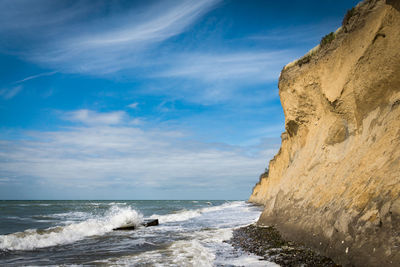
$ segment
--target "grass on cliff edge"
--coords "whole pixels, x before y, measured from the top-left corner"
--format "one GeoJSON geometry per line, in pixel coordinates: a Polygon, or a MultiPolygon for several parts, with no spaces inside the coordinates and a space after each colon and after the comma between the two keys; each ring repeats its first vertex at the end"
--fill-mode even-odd
{"type": "Polygon", "coordinates": [[[344,17],[342,22],[342,26],[344,26],[348,23],[350,19],[355,13],[355,9],[354,7],[350,9],[346,12],[346,13],[344,17]]]}
{"type": "Polygon", "coordinates": [[[306,55],[299,59],[292,62],[291,62],[284,67],[284,69],[297,65],[301,66],[310,62],[313,55],[321,48],[329,44],[336,38],[336,34],[340,29],[344,29],[345,33],[347,31],[345,27],[345,25],[349,23],[350,19],[356,14],[356,8],[354,7],[347,11],[342,21],[342,27],[339,28],[336,32],[332,32],[326,35],[321,39],[320,44],[319,46],[315,47],[306,54],[306,55]]]}
{"type": "Polygon", "coordinates": [[[320,46],[323,47],[324,47],[332,42],[335,38],[336,37],[334,32],[332,32],[326,35],[321,39],[320,46]]]}

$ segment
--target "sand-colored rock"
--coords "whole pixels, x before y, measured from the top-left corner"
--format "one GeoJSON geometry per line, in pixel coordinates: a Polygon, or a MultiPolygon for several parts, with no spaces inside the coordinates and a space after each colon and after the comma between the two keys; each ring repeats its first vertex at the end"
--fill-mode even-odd
{"type": "Polygon", "coordinates": [[[282,134],[282,143],[279,153],[270,161],[268,176],[262,178],[254,188],[249,201],[266,205],[258,223],[267,225],[274,224],[288,238],[304,242],[344,265],[367,266],[400,266],[400,0],[369,0],[361,3],[356,7],[353,15],[337,33],[335,39],[329,44],[314,51],[304,64],[292,63],[283,69],[279,82],[280,95],[285,117],[286,132],[282,134]]]}

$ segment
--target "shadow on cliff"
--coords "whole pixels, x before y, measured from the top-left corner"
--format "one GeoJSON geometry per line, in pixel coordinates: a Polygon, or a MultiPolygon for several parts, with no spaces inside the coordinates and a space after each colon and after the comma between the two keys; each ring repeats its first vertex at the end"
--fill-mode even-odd
{"type": "Polygon", "coordinates": [[[398,11],[400,11],[400,1],[398,0],[386,0],[386,2],[389,6],[390,5],[398,11]]]}

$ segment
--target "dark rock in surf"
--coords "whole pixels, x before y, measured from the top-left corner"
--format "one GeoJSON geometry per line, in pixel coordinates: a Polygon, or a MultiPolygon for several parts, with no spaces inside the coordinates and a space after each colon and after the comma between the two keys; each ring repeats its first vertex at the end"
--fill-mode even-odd
{"type": "Polygon", "coordinates": [[[152,226],[156,226],[160,224],[159,223],[158,219],[149,219],[151,220],[146,220],[141,224],[146,227],[152,226]]]}
{"type": "Polygon", "coordinates": [[[114,231],[119,230],[135,230],[137,226],[133,225],[125,225],[127,226],[123,226],[116,228],[113,229],[114,231]]]}
{"type": "MultiPolygon", "coordinates": [[[[155,226],[159,225],[159,223],[158,219],[149,219],[140,224],[145,227],[155,226]]],[[[114,231],[117,230],[134,230],[138,227],[135,225],[127,225],[119,227],[113,229],[114,231]]]]}

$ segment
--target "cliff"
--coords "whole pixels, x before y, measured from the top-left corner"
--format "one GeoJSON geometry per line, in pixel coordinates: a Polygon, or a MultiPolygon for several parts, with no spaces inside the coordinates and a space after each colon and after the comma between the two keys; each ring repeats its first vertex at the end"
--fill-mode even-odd
{"type": "Polygon", "coordinates": [[[254,188],[249,201],[265,205],[264,210],[257,224],[262,225],[275,225],[286,238],[305,243],[344,265],[367,266],[400,266],[400,0],[370,0],[362,2],[347,14],[340,29],[325,38],[321,45],[299,60],[288,65],[282,70],[279,82],[279,92],[285,116],[285,131],[282,135],[282,145],[277,155],[270,161],[268,174],[263,176],[254,188]]]}

